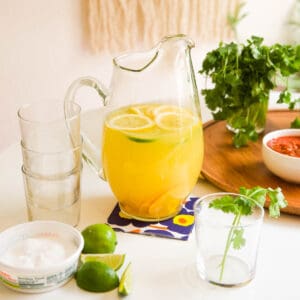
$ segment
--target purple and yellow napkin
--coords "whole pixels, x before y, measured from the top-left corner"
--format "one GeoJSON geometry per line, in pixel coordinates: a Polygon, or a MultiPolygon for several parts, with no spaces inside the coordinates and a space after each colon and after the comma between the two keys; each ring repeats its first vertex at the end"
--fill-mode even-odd
{"type": "Polygon", "coordinates": [[[123,232],[156,236],[176,239],[183,240],[188,240],[189,235],[192,231],[194,224],[194,214],[193,207],[196,200],[199,198],[191,196],[186,199],[180,212],[175,216],[167,220],[156,222],[147,222],[130,219],[122,215],[118,203],[114,208],[108,219],[108,224],[111,225],[114,230],[123,232]]]}

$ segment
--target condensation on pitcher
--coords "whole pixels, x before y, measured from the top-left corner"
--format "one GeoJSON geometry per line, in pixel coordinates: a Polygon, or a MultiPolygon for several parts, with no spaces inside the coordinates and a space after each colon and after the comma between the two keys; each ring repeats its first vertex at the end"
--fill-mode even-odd
{"type": "Polygon", "coordinates": [[[16,267],[28,268],[47,267],[51,267],[60,263],[67,257],[76,250],[76,245],[71,241],[55,238],[57,239],[47,238],[26,238],[28,239],[21,240],[17,242],[13,245],[8,248],[0,257],[0,261],[8,265],[16,267]]]}

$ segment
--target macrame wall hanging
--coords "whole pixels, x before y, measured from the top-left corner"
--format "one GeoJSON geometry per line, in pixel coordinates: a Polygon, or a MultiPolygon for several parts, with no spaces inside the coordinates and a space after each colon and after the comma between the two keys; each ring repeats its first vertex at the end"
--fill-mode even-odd
{"type": "Polygon", "coordinates": [[[227,21],[229,14],[233,14],[239,4],[240,0],[87,0],[82,2],[84,3],[88,27],[88,38],[92,52],[100,52],[106,50],[113,52],[117,52],[143,48],[144,49],[153,46],[163,37],[167,35],[179,33],[184,33],[201,43],[225,41],[233,38],[233,32],[227,21]]]}

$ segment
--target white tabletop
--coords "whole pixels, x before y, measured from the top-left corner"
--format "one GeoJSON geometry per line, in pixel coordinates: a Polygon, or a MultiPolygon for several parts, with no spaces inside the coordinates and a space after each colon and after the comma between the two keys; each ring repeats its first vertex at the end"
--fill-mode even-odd
{"type": "MultiPolygon", "coordinates": [[[[193,232],[188,241],[183,241],[125,233],[117,232],[118,244],[115,253],[126,253],[126,262],[132,261],[133,273],[133,293],[126,299],[135,300],[172,299],[176,300],[187,299],[192,300],[241,299],[265,300],[300,299],[299,273],[300,269],[300,217],[283,214],[278,220],[271,220],[266,215],[263,227],[257,266],[257,273],[255,279],[246,286],[239,288],[223,288],[211,285],[198,278],[195,268],[195,240],[193,232]]],[[[0,156],[0,231],[10,226],[27,221],[26,207],[22,177],[20,169],[22,162],[19,144],[15,144],[6,149],[0,156]]],[[[100,180],[88,166],[84,165],[82,177],[82,200],[81,219],[77,229],[82,230],[85,226],[95,223],[105,223],[116,202],[107,183],[100,180]]],[[[116,290],[106,293],[92,293],[81,290],[77,287],[74,278],[64,286],[51,292],[40,294],[22,294],[9,290],[0,284],[0,299],[6,300],[25,299],[36,300],[57,299],[61,300],[68,299],[72,300],[81,299],[119,299],[116,290]]],[[[203,180],[199,180],[193,192],[194,195],[199,196],[220,190],[203,180]]]]}

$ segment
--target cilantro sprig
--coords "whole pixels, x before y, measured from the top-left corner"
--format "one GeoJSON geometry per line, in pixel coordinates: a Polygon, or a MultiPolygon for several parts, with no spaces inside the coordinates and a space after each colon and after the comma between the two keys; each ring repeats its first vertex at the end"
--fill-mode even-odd
{"type": "MultiPolygon", "coordinates": [[[[232,42],[227,44],[221,42],[218,48],[207,53],[202,64],[202,69],[198,72],[209,76],[215,87],[202,90],[207,106],[210,109],[215,120],[233,120],[235,128],[239,130],[234,136],[233,143],[237,148],[246,145],[249,140],[255,141],[259,137],[255,130],[255,123],[260,122],[266,113],[259,115],[255,105],[259,103],[267,102],[269,97],[269,93],[276,85],[275,79],[279,74],[286,80],[286,87],[279,95],[278,103],[284,103],[288,105],[289,109],[294,109],[297,104],[300,103],[300,99],[293,99],[292,95],[289,89],[288,82],[289,76],[300,71],[300,45],[287,45],[275,44],[271,46],[267,46],[263,44],[263,38],[253,36],[244,44],[240,44],[232,42]],[[240,116],[239,112],[243,111],[250,107],[254,107],[253,112],[247,116],[240,116]]],[[[300,119],[294,121],[293,126],[300,126],[300,119]]]]}
{"type": "Polygon", "coordinates": [[[273,189],[271,188],[263,188],[258,186],[250,189],[241,186],[239,193],[240,197],[235,197],[228,195],[213,200],[209,205],[209,207],[228,213],[234,214],[234,218],[231,226],[228,235],[221,263],[220,264],[220,271],[219,280],[222,281],[227,256],[231,246],[235,249],[238,250],[242,248],[246,245],[246,240],[244,237],[244,229],[240,225],[242,216],[247,216],[252,214],[256,206],[264,207],[267,196],[268,196],[270,201],[269,206],[269,213],[270,217],[277,218],[280,216],[280,209],[287,206],[287,202],[280,188],[273,189]]]}

